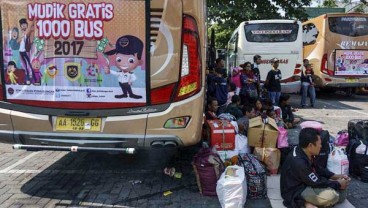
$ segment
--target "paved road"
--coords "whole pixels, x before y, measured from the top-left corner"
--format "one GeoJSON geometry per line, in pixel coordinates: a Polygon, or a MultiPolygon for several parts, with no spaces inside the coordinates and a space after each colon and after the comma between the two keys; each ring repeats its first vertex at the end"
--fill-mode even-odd
{"type": "MultiPolygon", "coordinates": [[[[188,148],[181,151],[165,150],[143,151],[134,156],[126,155],[118,155],[83,153],[49,152],[51,151],[38,152],[13,151],[10,145],[0,144],[0,207],[123,207],[127,206],[138,207],[220,207],[217,197],[204,197],[199,194],[190,163],[195,148],[188,148]],[[175,166],[183,175],[181,179],[175,179],[162,174],[164,166],[175,166]],[[167,196],[163,196],[163,192],[171,190],[172,194],[167,196]]],[[[312,109],[308,108],[298,110],[297,115],[307,120],[317,120],[323,122],[325,127],[334,135],[341,129],[347,128],[347,121],[352,118],[368,118],[368,96],[356,96],[349,99],[343,95],[334,94],[319,97],[316,107],[312,109]]],[[[354,179],[350,185],[348,199],[354,206],[364,208],[368,206],[368,200],[366,193],[368,189],[368,184],[362,183],[354,179]]],[[[250,203],[245,207],[271,207],[268,203],[250,203]]],[[[299,102],[299,97],[293,94],[291,102],[295,107],[299,102]]],[[[291,130],[290,134],[295,140],[298,130],[291,130]]]]}

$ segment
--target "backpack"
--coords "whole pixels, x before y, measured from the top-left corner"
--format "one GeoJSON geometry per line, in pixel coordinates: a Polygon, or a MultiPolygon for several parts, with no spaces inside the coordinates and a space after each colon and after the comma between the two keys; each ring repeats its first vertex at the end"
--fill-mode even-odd
{"type": "Polygon", "coordinates": [[[350,140],[352,139],[361,140],[364,142],[362,143],[368,144],[368,120],[355,119],[348,121],[348,130],[349,138],[350,140]]]}
{"type": "Polygon", "coordinates": [[[251,154],[246,153],[244,154],[239,154],[238,156],[239,160],[239,165],[244,167],[246,177],[248,186],[247,197],[249,199],[262,199],[267,198],[267,179],[266,170],[264,166],[259,162],[255,156],[251,154]]]}
{"type": "Polygon", "coordinates": [[[320,134],[321,142],[322,147],[321,148],[319,155],[315,157],[315,164],[320,167],[324,167],[323,168],[327,167],[327,164],[328,156],[330,152],[330,145],[329,141],[330,139],[330,135],[328,131],[326,130],[322,130],[320,134]]]}
{"type": "Polygon", "coordinates": [[[361,177],[362,175],[363,179],[368,176],[364,175],[367,173],[365,169],[368,165],[368,148],[366,144],[365,147],[364,154],[358,154],[356,151],[358,147],[362,144],[364,145],[364,143],[358,140],[354,139],[349,141],[349,143],[347,147],[347,154],[349,162],[349,172],[352,176],[357,177],[361,177]]]}
{"type": "Polygon", "coordinates": [[[192,164],[196,177],[197,183],[199,190],[202,195],[211,196],[216,196],[216,185],[217,181],[221,175],[224,170],[224,165],[219,155],[213,152],[211,148],[207,147],[202,147],[198,152],[193,158],[192,164]]]}

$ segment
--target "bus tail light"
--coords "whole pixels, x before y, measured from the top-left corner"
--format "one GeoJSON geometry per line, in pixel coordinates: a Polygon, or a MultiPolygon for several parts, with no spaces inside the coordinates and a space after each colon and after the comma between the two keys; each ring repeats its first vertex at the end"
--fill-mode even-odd
{"type": "Polygon", "coordinates": [[[299,64],[296,64],[295,67],[294,71],[294,75],[299,75],[300,74],[302,70],[301,67],[303,65],[299,64]]]}
{"type": "Polygon", "coordinates": [[[321,65],[321,72],[328,75],[332,76],[334,75],[333,71],[328,69],[327,66],[327,54],[324,54],[322,58],[321,65]]]}
{"type": "Polygon", "coordinates": [[[321,65],[321,72],[325,74],[327,74],[328,73],[327,68],[327,54],[324,54],[322,58],[321,65]]]}
{"type": "Polygon", "coordinates": [[[151,90],[151,104],[154,105],[162,104],[171,102],[172,95],[176,84],[171,84],[162,87],[156,88],[151,90]]]}
{"type": "Polygon", "coordinates": [[[175,101],[179,101],[189,97],[199,92],[201,88],[201,55],[200,50],[199,34],[197,24],[193,17],[188,16],[184,16],[183,20],[182,39],[181,69],[180,74],[180,79],[176,94],[175,101]]]}

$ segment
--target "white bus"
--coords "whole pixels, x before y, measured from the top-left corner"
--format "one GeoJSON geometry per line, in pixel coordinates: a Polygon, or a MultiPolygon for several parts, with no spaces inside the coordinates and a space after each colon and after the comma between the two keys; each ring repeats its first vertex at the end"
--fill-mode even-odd
{"type": "Polygon", "coordinates": [[[270,61],[273,58],[278,58],[280,62],[279,68],[282,73],[282,92],[287,93],[297,93],[300,89],[300,76],[303,58],[302,26],[301,22],[294,20],[253,20],[242,22],[239,26],[233,33],[229,42],[228,41],[227,56],[227,66],[229,70],[233,67],[235,67],[248,61],[253,63],[253,56],[257,54],[262,57],[262,62],[259,68],[260,70],[261,81],[264,81],[268,72],[272,67],[270,61]]]}

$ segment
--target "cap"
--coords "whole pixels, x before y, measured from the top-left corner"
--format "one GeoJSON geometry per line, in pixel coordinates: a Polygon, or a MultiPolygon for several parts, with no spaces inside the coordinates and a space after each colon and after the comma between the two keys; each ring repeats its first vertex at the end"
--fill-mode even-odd
{"type": "Polygon", "coordinates": [[[271,58],[271,63],[279,62],[279,59],[275,58],[273,58],[272,60],[271,58]]]}
{"type": "Polygon", "coordinates": [[[128,55],[136,53],[138,53],[139,60],[144,46],[142,41],[138,38],[134,36],[130,35],[124,35],[126,36],[121,36],[116,42],[115,47],[116,48],[105,53],[107,55],[112,55],[118,53],[128,55]]]}

